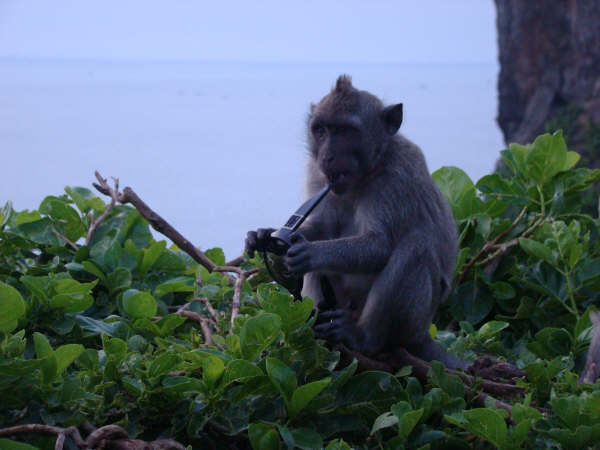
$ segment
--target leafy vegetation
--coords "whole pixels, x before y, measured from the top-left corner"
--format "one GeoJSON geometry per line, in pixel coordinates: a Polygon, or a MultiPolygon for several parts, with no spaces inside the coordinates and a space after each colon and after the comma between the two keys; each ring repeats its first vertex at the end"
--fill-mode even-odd
{"type": "MultiPolygon", "coordinates": [[[[525,396],[503,400],[511,405],[510,415],[489,398],[484,408],[477,404],[478,386],[467,388],[457,375],[445,372],[441,365],[433,362],[426,384],[419,381],[408,366],[396,373],[357,370],[358,362],[339,368],[340,354],[313,338],[313,300],[294,301],[286,291],[268,281],[263,270],[239,283],[228,273],[207,270],[178,248],[154,239],[138,210],[126,205],[108,206],[88,189],[66,187],[64,195],[46,197],[36,211],[14,211],[9,201],[0,212],[0,448],[55,448],[56,435],[2,431],[26,423],[82,430],[112,424],[121,426],[130,437],[147,441],[170,438],[194,448],[314,449],[383,448],[583,448],[600,443],[600,385],[578,384],[592,330],[590,315],[597,308],[600,292],[599,219],[581,212],[583,194],[600,176],[600,171],[574,167],[580,156],[567,150],[561,132],[541,136],[531,145],[513,144],[501,154],[511,176],[487,175],[474,184],[462,170],[446,166],[433,175],[452,207],[458,225],[461,244],[453,293],[430,332],[453,352],[471,361],[481,353],[514,363],[528,374],[517,383],[525,389],[525,396]],[[239,300],[239,313],[231,321],[234,296],[239,300]]],[[[226,265],[220,248],[204,252],[218,266],[226,265]]],[[[242,270],[262,268],[260,259],[244,260],[242,270]]],[[[73,434],[66,433],[65,447],[80,447],[73,434]]]]}

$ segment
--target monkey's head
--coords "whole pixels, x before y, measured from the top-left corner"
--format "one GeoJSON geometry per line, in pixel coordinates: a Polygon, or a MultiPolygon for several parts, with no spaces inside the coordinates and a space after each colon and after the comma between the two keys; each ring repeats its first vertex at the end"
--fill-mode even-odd
{"type": "Polygon", "coordinates": [[[402,104],[385,107],[377,97],[365,91],[361,91],[353,87],[349,76],[343,74],[337,80],[331,92],[315,105],[311,105],[311,110],[308,120],[308,139],[311,156],[315,160],[320,171],[334,184],[333,191],[337,194],[342,194],[355,188],[372,173],[378,170],[381,157],[389,147],[389,142],[397,132],[402,122],[402,104]]]}

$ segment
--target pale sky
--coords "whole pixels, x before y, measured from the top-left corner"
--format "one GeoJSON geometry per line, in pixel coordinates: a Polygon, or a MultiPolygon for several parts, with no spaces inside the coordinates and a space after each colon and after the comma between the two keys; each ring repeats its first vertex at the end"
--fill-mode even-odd
{"type": "Polygon", "coordinates": [[[497,55],[494,5],[492,0],[345,0],[341,1],[309,0],[291,2],[276,0],[202,2],[187,0],[112,0],[95,1],[69,0],[36,1],[31,0],[0,0],[0,57],[38,58],[137,59],[331,62],[495,62],[497,55]]]}

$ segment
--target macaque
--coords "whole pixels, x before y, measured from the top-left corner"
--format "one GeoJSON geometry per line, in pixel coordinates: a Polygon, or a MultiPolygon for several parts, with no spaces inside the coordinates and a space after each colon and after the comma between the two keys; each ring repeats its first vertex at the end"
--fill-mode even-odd
{"type": "MultiPolygon", "coordinates": [[[[333,183],[333,188],[292,237],[292,243],[285,257],[285,263],[291,272],[304,277],[303,295],[314,298],[319,312],[315,330],[317,337],[341,343],[368,356],[401,347],[426,361],[437,360],[452,368],[464,368],[467,364],[447,353],[429,334],[430,324],[440,304],[449,294],[458,247],[456,224],[448,204],[431,177],[420,149],[398,132],[403,118],[402,104],[386,106],[374,95],[354,88],[349,76],[341,75],[329,94],[311,108],[307,124],[309,155],[307,185],[308,194],[312,195],[329,183],[333,183]]],[[[256,250],[264,250],[273,228],[265,228],[248,232],[245,249],[252,256],[256,250]]]]}

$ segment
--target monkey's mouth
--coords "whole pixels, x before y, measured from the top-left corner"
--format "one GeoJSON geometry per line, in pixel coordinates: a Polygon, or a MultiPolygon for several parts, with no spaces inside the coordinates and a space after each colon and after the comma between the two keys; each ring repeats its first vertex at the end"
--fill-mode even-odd
{"type": "Polygon", "coordinates": [[[344,192],[347,188],[348,181],[350,173],[347,171],[343,171],[341,172],[337,172],[330,174],[327,176],[329,180],[332,185],[333,192],[340,194],[344,192]]]}

